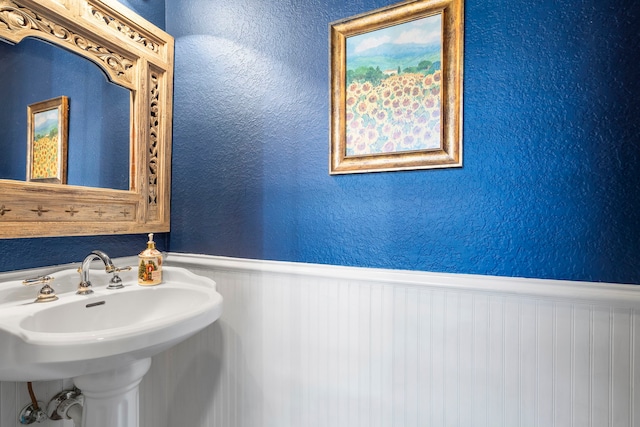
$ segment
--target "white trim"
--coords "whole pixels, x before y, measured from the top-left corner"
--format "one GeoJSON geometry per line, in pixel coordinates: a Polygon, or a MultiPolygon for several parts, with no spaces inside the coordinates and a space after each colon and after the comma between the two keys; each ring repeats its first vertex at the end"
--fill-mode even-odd
{"type": "Polygon", "coordinates": [[[200,267],[223,270],[239,270],[290,275],[354,280],[394,285],[401,285],[486,293],[508,296],[522,296],[576,303],[583,303],[640,309],[640,285],[586,282],[575,281],[458,274],[394,270],[274,261],[246,259],[196,254],[188,254],[169,252],[166,256],[166,262],[172,265],[200,267]]]}

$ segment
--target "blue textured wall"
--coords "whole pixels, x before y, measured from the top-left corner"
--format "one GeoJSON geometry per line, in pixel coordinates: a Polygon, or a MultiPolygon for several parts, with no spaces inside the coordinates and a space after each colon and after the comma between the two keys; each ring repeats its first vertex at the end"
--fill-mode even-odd
{"type": "MultiPolygon", "coordinates": [[[[385,173],[330,177],[328,173],[328,23],[393,3],[379,0],[310,2],[250,0],[175,0],[166,2],[167,30],[177,37],[176,53],[172,229],[170,250],[267,259],[468,273],[640,283],[640,221],[639,154],[640,116],[638,4],[632,0],[608,1],[466,1],[464,161],[463,169],[385,173]]],[[[102,248],[114,256],[136,254],[143,236],[0,240],[0,271],[80,260],[91,248],[102,248]]],[[[160,27],[164,27],[164,4],[142,0],[123,2],[160,27]]],[[[162,236],[159,247],[166,248],[167,236],[162,236]]]]}
{"type": "MultiPolygon", "coordinates": [[[[92,249],[102,249],[113,257],[135,255],[146,247],[147,235],[122,235],[120,236],[103,236],[21,239],[0,239],[0,271],[5,271],[81,261],[92,249]]],[[[164,2],[144,0],[121,1],[130,8],[164,30],[164,21],[165,7],[164,2]]],[[[166,250],[168,246],[168,234],[156,236],[156,241],[160,250],[166,250]]],[[[0,103],[4,99],[0,95],[0,103]]]]}
{"type": "Polygon", "coordinates": [[[639,2],[590,0],[580,1],[467,0],[465,8],[464,168],[459,169],[328,176],[328,22],[394,3],[382,0],[353,1],[167,0],[167,29],[176,39],[172,231],[169,249],[176,251],[306,262],[480,274],[640,283],[640,224],[639,137],[639,2]]]}

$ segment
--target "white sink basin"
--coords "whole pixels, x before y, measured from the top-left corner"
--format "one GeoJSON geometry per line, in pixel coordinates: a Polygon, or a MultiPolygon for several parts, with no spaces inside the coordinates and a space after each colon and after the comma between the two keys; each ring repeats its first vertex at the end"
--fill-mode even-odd
{"type": "Polygon", "coordinates": [[[165,266],[163,270],[163,284],[151,287],[137,286],[135,272],[120,273],[126,287],[119,290],[106,290],[106,283],[111,276],[97,270],[90,272],[94,293],[86,296],[74,294],[80,277],[75,270],[71,269],[52,274],[55,278],[52,286],[60,298],[56,302],[34,303],[40,284],[25,288],[20,281],[0,283],[0,381],[33,381],[69,378],[113,370],[152,356],[178,343],[213,323],[222,313],[222,297],[216,290],[216,284],[211,279],[195,275],[185,269],[165,266]]]}

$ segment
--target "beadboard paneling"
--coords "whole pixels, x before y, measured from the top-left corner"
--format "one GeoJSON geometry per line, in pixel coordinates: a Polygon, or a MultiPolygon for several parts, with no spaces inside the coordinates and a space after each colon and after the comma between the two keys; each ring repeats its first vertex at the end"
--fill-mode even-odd
{"type": "Polygon", "coordinates": [[[214,279],[225,299],[223,317],[206,331],[157,357],[142,385],[143,426],[174,426],[181,422],[191,426],[481,426],[485,427],[640,426],[638,410],[639,364],[639,289],[634,286],[400,272],[170,254],[168,261],[214,279]],[[167,393],[182,404],[156,404],[167,393]]]}

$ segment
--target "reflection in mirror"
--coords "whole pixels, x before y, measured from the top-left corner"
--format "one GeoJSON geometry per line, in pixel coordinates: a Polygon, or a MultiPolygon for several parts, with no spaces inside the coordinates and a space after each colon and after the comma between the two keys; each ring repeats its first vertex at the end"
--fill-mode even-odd
{"type": "Polygon", "coordinates": [[[26,38],[17,45],[0,43],[0,92],[1,96],[0,109],[0,179],[26,180],[27,156],[27,105],[65,95],[69,97],[69,129],[67,183],[72,185],[129,190],[129,173],[130,151],[122,147],[129,147],[130,131],[130,90],[109,82],[103,72],[96,64],[66,50],[32,38],[26,38]]]}

